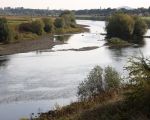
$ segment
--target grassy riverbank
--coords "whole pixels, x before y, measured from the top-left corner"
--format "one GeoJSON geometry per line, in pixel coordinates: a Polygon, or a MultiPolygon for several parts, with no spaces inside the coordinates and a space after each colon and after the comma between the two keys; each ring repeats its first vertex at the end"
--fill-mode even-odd
{"type": "Polygon", "coordinates": [[[58,105],[56,110],[47,112],[48,113],[42,113],[40,116],[40,117],[33,119],[36,120],[148,120],[149,118],[149,111],[145,111],[145,107],[143,106],[140,110],[139,108],[134,106],[130,106],[127,102],[124,95],[130,93],[128,92],[132,89],[128,88],[123,88],[125,89],[119,89],[120,92],[119,93],[115,92],[109,92],[99,95],[96,97],[86,101],[82,102],[76,102],[64,107],[59,106],[58,105]]]}
{"type": "Polygon", "coordinates": [[[68,22],[70,18],[68,16],[70,16],[70,13],[66,13],[63,17],[57,18],[46,18],[38,17],[20,16],[5,16],[6,19],[8,23],[8,25],[11,31],[11,35],[13,38],[6,42],[2,42],[0,45],[0,55],[5,55],[33,51],[37,50],[48,49],[57,44],[63,44],[63,41],[53,41],[53,35],[56,34],[60,34],[71,33],[71,34],[83,32],[88,31],[88,29],[84,27],[88,27],[87,26],[81,25],[76,24],[75,20],[72,18],[74,20],[73,24],[72,22],[68,22]],[[39,22],[43,20],[46,20],[45,27],[46,25],[46,30],[50,30],[48,31],[44,31],[42,27],[40,29],[39,27],[41,23],[39,22]],[[61,24],[58,22],[56,25],[55,21],[56,19],[63,20],[62,27],[61,24]],[[66,25],[64,18],[65,20],[66,18],[67,23],[66,25]],[[52,19],[52,23],[50,23],[51,21],[52,19]],[[58,26],[59,24],[61,25],[59,26],[58,26]],[[38,31],[36,30],[39,29],[38,31]],[[54,25],[55,23],[55,27],[54,25]]]}

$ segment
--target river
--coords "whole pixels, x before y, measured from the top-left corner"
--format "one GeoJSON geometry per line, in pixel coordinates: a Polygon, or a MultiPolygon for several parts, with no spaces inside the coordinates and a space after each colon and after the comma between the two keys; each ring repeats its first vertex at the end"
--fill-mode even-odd
{"type": "MultiPolygon", "coordinates": [[[[77,34],[60,36],[55,36],[54,40],[60,40],[64,39],[66,44],[54,46],[51,50],[33,51],[34,52],[16,54],[5,56],[0,56],[0,120],[18,120],[22,117],[29,117],[31,113],[45,112],[46,111],[54,108],[59,105],[62,106],[74,101],[77,100],[76,91],[77,93],[77,87],[81,81],[83,81],[88,73],[95,65],[99,65],[103,67],[110,65],[114,67],[122,74],[124,73],[123,68],[127,63],[127,59],[131,56],[139,55],[141,50],[145,56],[150,56],[150,38],[144,39],[144,43],[138,47],[130,47],[119,49],[111,49],[104,45],[105,41],[103,36],[99,34],[104,32],[105,22],[101,21],[80,20],[76,21],[80,24],[89,25],[90,32],[81,33],[77,34]],[[85,47],[93,48],[91,49],[83,50],[81,49],[85,47]]],[[[150,35],[150,30],[148,30],[147,35],[150,35]]]]}

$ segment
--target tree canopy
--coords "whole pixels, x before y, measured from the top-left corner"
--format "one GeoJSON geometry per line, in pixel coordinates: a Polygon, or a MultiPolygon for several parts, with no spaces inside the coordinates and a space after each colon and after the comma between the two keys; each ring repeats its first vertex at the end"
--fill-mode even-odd
{"type": "Polygon", "coordinates": [[[106,27],[107,35],[108,38],[116,37],[126,40],[130,40],[135,36],[137,36],[142,37],[145,33],[147,30],[147,26],[145,22],[143,21],[145,20],[143,20],[138,17],[131,16],[127,14],[119,13],[115,13],[117,14],[112,15],[108,20],[106,23],[106,27]]]}
{"type": "Polygon", "coordinates": [[[3,18],[0,18],[0,42],[8,42],[11,38],[11,32],[8,25],[7,19],[3,18]]]}

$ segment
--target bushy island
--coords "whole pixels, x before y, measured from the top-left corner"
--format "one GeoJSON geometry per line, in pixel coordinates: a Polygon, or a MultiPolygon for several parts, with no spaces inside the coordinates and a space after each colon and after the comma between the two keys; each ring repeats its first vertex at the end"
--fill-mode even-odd
{"type": "Polygon", "coordinates": [[[69,11],[64,11],[64,12],[60,14],[60,16],[55,18],[53,17],[47,17],[43,18],[39,17],[33,18],[27,17],[18,19],[13,17],[9,19],[5,18],[0,18],[0,43],[4,43],[19,42],[22,40],[31,40],[36,39],[41,36],[43,35],[68,33],[72,33],[81,32],[85,30],[85,28],[81,27],[82,26],[76,24],[76,22],[75,17],[73,13],[69,11]]]}
{"type": "Polygon", "coordinates": [[[139,44],[143,39],[143,37],[146,32],[148,27],[145,21],[141,18],[137,16],[132,16],[127,14],[121,13],[116,13],[111,16],[110,16],[106,22],[106,27],[107,37],[106,35],[107,45],[108,45],[112,47],[121,47],[128,46],[134,44],[139,44]]]}
{"type": "MultiPolygon", "coordinates": [[[[90,72],[83,82],[82,81],[78,87],[78,91],[77,93],[79,100],[78,102],[71,103],[70,105],[62,107],[57,105],[56,110],[52,110],[46,113],[39,113],[39,116],[35,118],[34,119],[31,115],[31,119],[36,120],[149,120],[150,118],[150,60],[149,58],[139,57],[134,57],[129,59],[128,63],[125,69],[128,73],[128,76],[123,77],[113,67],[109,66],[105,67],[104,69],[99,66],[95,66],[90,72]]],[[[21,119],[24,120],[28,120],[26,119],[21,119]]]]}

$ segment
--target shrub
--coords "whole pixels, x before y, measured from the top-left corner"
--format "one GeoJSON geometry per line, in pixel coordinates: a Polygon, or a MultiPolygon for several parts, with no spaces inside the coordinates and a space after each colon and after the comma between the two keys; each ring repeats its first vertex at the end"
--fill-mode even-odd
{"type": "Polygon", "coordinates": [[[37,34],[38,35],[42,35],[44,31],[43,32],[44,25],[42,21],[40,20],[36,20],[31,23],[32,28],[32,32],[37,34]]]}
{"type": "Polygon", "coordinates": [[[104,76],[104,80],[106,83],[106,90],[109,90],[118,88],[120,85],[121,78],[118,72],[113,68],[109,66],[107,67],[106,67],[104,71],[105,71],[104,76]]]}
{"type": "Polygon", "coordinates": [[[64,19],[64,22],[66,27],[70,27],[75,28],[76,26],[76,22],[75,17],[73,13],[74,12],[69,11],[65,11],[59,16],[64,19]]]}
{"type": "Polygon", "coordinates": [[[43,18],[42,21],[43,19],[44,27],[44,31],[48,33],[50,33],[54,31],[54,29],[53,20],[50,18],[43,18]]]}
{"type": "Polygon", "coordinates": [[[142,110],[150,111],[150,60],[149,58],[139,57],[136,57],[129,59],[129,63],[127,67],[126,68],[126,69],[129,73],[129,77],[128,75],[129,81],[129,85],[130,85],[132,89],[130,90],[132,91],[125,95],[127,95],[127,103],[130,103],[128,104],[133,106],[132,107],[140,108],[142,110]]]}
{"type": "Polygon", "coordinates": [[[0,18],[0,42],[9,42],[12,38],[11,30],[10,29],[8,25],[7,19],[5,18],[0,18]]]}
{"type": "Polygon", "coordinates": [[[126,14],[118,13],[120,14],[115,14],[111,16],[107,22],[106,27],[107,35],[109,38],[114,37],[116,37],[121,38],[127,40],[125,39],[130,39],[133,33],[134,27],[134,21],[132,17],[126,14]]]}
{"type": "Polygon", "coordinates": [[[104,73],[103,70],[100,66],[95,66],[90,72],[86,79],[80,84],[79,83],[78,91],[78,95],[81,100],[89,99],[91,97],[101,94],[110,90],[116,90],[120,85],[121,78],[119,74],[114,68],[110,67],[109,66],[105,68],[104,73]],[[104,80],[103,78],[104,75],[104,80]]]}
{"type": "Polygon", "coordinates": [[[30,32],[34,33],[38,35],[42,35],[44,31],[43,32],[44,25],[42,21],[40,20],[36,20],[30,23],[21,23],[19,26],[19,31],[22,32],[30,32]]]}
{"type": "Polygon", "coordinates": [[[143,20],[138,17],[134,17],[126,14],[120,13],[116,14],[115,14],[110,17],[106,23],[106,27],[107,35],[108,38],[116,37],[126,40],[131,40],[132,38],[136,38],[136,36],[141,37],[144,35],[147,30],[147,26],[144,20],[143,20]]]}
{"type": "Polygon", "coordinates": [[[135,22],[133,34],[135,36],[143,36],[146,32],[148,27],[145,21],[137,17],[136,19],[135,17],[135,22]]]}
{"type": "Polygon", "coordinates": [[[107,40],[107,44],[110,46],[127,46],[132,45],[130,43],[119,38],[114,37],[112,38],[111,38],[107,40]]]}
{"type": "Polygon", "coordinates": [[[79,85],[78,90],[78,95],[81,100],[87,99],[103,91],[104,90],[103,87],[102,77],[103,71],[101,67],[97,66],[95,66],[90,72],[86,79],[79,85]]]}
{"type": "Polygon", "coordinates": [[[32,32],[32,24],[30,23],[21,23],[19,26],[19,31],[22,32],[32,32]]]}
{"type": "Polygon", "coordinates": [[[56,18],[54,24],[56,28],[63,28],[65,25],[64,19],[62,18],[56,18]]]}

